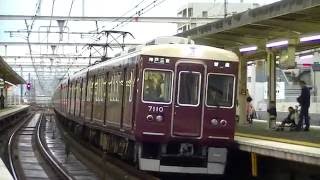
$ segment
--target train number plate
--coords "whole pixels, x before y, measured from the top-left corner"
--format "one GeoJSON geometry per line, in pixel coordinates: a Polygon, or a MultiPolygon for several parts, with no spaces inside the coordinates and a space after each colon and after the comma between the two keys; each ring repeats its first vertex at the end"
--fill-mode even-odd
{"type": "Polygon", "coordinates": [[[149,113],[150,112],[158,112],[162,113],[164,111],[164,107],[160,107],[162,106],[158,107],[160,106],[148,106],[149,113]]]}

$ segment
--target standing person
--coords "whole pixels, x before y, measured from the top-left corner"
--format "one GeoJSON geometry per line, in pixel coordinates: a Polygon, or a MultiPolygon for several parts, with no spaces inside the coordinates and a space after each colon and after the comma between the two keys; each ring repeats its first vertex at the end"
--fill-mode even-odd
{"type": "Polygon", "coordinates": [[[252,118],[254,117],[252,117],[254,110],[252,103],[251,104],[252,99],[249,95],[246,100],[247,101],[246,105],[247,119],[248,123],[251,124],[252,124],[252,118]]]}
{"type": "Polygon", "coordinates": [[[267,110],[267,111],[269,114],[269,125],[268,123],[269,129],[275,129],[276,121],[277,117],[276,102],[274,101],[270,101],[269,106],[267,110]]]}
{"type": "Polygon", "coordinates": [[[1,89],[0,94],[0,109],[4,109],[4,100],[5,98],[3,94],[3,89],[1,89]]]}
{"type": "Polygon", "coordinates": [[[301,87],[301,93],[297,100],[301,107],[299,118],[299,123],[298,121],[297,129],[295,129],[299,131],[303,128],[303,120],[304,118],[306,127],[305,125],[304,131],[309,131],[310,124],[309,115],[310,99],[310,93],[309,89],[306,85],[304,81],[301,80],[299,83],[301,87]]]}

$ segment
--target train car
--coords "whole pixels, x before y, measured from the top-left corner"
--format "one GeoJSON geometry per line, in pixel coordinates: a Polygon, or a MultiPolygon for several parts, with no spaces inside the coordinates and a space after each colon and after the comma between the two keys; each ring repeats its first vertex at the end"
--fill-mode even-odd
{"type": "Polygon", "coordinates": [[[228,145],[233,142],[235,125],[235,104],[237,84],[238,64],[238,57],[230,51],[212,47],[192,44],[188,39],[176,37],[165,37],[153,41],[145,45],[130,49],[113,58],[82,70],[67,79],[63,80],[55,92],[53,98],[55,111],[59,119],[78,135],[86,139],[97,147],[107,152],[120,154],[124,158],[129,159],[136,163],[141,170],[163,172],[209,174],[224,174],[227,159],[228,145]]]}

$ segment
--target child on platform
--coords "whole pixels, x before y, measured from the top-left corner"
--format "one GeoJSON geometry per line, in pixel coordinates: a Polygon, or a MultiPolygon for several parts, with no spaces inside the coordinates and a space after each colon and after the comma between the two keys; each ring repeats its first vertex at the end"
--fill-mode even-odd
{"type": "Polygon", "coordinates": [[[295,112],[294,108],[290,106],[289,108],[288,106],[288,111],[289,113],[287,117],[282,121],[280,126],[278,127],[278,131],[279,130],[283,131],[284,130],[284,126],[287,124],[291,125],[290,126],[290,129],[292,129],[296,127],[295,118],[295,112]]]}

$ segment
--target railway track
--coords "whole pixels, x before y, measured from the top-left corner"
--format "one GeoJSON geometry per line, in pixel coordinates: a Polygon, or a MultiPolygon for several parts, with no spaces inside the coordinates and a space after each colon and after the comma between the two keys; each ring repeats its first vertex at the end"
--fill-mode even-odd
{"type": "Polygon", "coordinates": [[[86,161],[88,163],[97,170],[100,178],[106,180],[112,179],[121,180],[159,180],[160,178],[148,173],[139,170],[127,162],[122,160],[117,157],[104,153],[99,149],[95,147],[88,142],[80,138],[76,135],[68,131],[66,127],[59,123],[57,123],[58,128],[62,130],[62,129],[67,133],[63,133],[63,138],[70,144],[71,150],[77,157],[82,159],[82,161],[86,161]]]}
{"type": "Polygon", "coordinates": [[[84,166],[78,161],[76,159],[70,160],[68,159],[70,163],[65,163],[58,160],[61,159],[61,149],[64,149],[64,142],[60,140],[55,141],[46,136],[50,132],[48,128],[45,129],[47,122],[46,118],[41,113],[37,113],[26,122],[27,123],[22,124],[14,130],[9,140],[8,149],[9,163],[14,179],[85,179],[97,179],[94,173],[85,170],[84,166]]]}
{"type": "Polygon", "coordinates": [[[63,168],[67,174],[73,178],[71,179],[88,179],[92,180],[99,179],[95,172],[93,172],[93,169],[88,169],[86,165],[80,161],[74,156],[72,152],[70,152],[69,144],[65,142],[57,128],[54,120],[52,116],[44,115],[42,121],[42,126],[45,127],[41,133],[44,135],[40,137],[43,137],[42,141],[47,145],[46,147],[48,151],[49,154],[53,154],[54,156],[54,161],[58,164],[62,166],[62,170],[63,168]]]}

